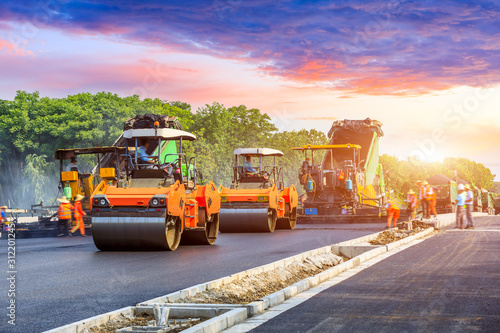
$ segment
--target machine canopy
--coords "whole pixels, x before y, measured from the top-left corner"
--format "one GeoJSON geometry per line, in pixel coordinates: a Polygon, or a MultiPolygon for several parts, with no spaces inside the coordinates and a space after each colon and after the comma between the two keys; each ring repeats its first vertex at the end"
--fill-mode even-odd
{"type": "Polygon", "coordinates": [[[280,151],[275,149],[265,148],[240,148],[234,150],[234,154],[237,155],[242,155],[261,156],[283,156],[283,153],[280,151]]]}
{"type": "Polygon", "coordinates": [[[123,133],[123,137],[127,139],[138,138],[150,138],[159,137],[165,140],[181,140],[179,139],[185,140],[192,141],[196,140],[196,136],[194,134],[184,131],[175,129],[167,128],[160,128],[156,129],[152,128],[148,128],[146,129],[131,129],[127,130],[123,133]]]}

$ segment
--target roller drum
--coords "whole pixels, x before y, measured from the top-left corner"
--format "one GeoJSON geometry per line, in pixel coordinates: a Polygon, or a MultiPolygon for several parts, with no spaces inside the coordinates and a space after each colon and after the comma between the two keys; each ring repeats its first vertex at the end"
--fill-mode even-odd
{"type": "Polygon", "coordinates": [[[95,245],[99,249],[104,251],[109,250],[175,250],[179,244],[181,230],[180,229],[180,221],[176,218],[154,217],[92,217],[92,233],[95,245]]]}
{"type": "Polygon", "coordinates": [[[250,232],[273,232],[276,226],[276,211],[272,209],[262,208],[221,208],[219,219],[219,230],[224,233],[250,232]]]}

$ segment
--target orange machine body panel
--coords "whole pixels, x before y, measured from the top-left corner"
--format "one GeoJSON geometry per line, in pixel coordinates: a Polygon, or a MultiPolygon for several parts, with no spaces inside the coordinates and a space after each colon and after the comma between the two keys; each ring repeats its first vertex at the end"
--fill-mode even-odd
{"type": "Polygon", "coordinates": [[[278,201],[279,193],[277,188],[274,184],[271,188],[263,189],[236,189],[222,188],[221,194],[221,201],[224,203],[252,203],[259,204],[263,205],[263,206],[267,204],[268,208],[278,209],[278,201]]]}
{"type": "Polygon", "coordinates": [[[291,187],[285,188],[280,192],[280,197],[281,195],[284,199],[286,201],[284,202],[289,204],[290,205],[290,209],[294,208],[298,206],[298,194],[294,185],[289,186],[291,187]]]}

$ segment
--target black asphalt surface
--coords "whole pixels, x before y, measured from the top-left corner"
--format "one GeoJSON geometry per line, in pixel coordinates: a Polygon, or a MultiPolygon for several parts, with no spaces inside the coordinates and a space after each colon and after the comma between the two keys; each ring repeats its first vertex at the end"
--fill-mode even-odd
{"type": "Polygon", "coordinates": [[[475,218],[476,224],[475,230],[454,230],[450,227],[431,238],[396,254],[360,272],[356,275],[320,293],[301,304],[279,315],[250,332],[500,332],[500,216],[475,218]]]}
{"type": "Polygon", "coordinates": [[[1,268],[4,273],[0,283],[1,302],[0,307],[0,332],[40,332],[157,297],[188,287],[272,262],[309,250],[373,233],[381,230],[385,224],[363,224],[359,225],[298,225],[296,230],[277,230],[271,234],[220,234],[214,246],[181,246],[176,252],[99,252],[95,247],[91,237],[20,239],[16,241],[16,277],[15,281],[16,327],[8,324],[9,288],[7,258],[7,240],[0,240],[1,268]]]}

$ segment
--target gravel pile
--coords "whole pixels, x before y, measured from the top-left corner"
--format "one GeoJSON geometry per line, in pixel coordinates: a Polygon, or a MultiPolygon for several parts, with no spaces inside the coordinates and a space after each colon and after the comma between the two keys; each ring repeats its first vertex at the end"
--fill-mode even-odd
{"type": "Polygon", "coordinates": [[[231,304],[247,304],[285,288],[308,277],[313,276],[319,273],[343,262],[343,258],[332,253],[327,253],[309,257],[302,262],[294,262],[285,267],[277,268],[271,271],[249,276],[231,283],[223,285],[217,289],[212,289],[177,301],[179,303],[231,304]]]}

